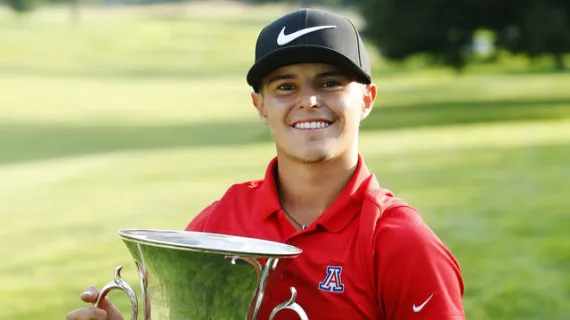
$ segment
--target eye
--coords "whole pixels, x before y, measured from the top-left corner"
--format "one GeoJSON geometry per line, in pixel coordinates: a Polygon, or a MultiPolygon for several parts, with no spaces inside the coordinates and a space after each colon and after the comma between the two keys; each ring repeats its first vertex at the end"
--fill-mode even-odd
{"type": "Polygon", "coordinates": [[[335,80],[326,80],[324,81],[323,82],[323,87],[326,88],[333,88],[337,87],[341,85],[339,81],[335,80]]]}
{"type": "Polygon", "coordinates": [[[294,89],[295,88],[292,84],[288,83],[284,83],[277,86],[277,89],[283,91],[289,91],[294,89]]]}

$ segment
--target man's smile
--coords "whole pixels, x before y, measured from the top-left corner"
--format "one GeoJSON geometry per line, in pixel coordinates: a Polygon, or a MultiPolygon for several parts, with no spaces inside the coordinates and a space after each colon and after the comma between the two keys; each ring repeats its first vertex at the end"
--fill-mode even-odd
{"type": "Polygon", "coordinates": [[[324,129],[330,126],[333,122],[325,119],[307,119],[303,120],[295,121],[291,126],[296,129],[303,130],[317,130],[324,129]]]}

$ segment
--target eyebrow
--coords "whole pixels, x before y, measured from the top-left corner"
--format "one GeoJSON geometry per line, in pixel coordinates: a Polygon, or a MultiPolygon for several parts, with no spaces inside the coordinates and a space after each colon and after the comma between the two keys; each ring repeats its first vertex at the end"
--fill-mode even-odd
{"type": "MultiPolygon", "coordinates": [[[[337,76],[348,77],[347,74],[341,71],[337,70],[333,70],[331,71],[327,71],[320,73],[316,75],[316,78],[323,78],[333,76],[337,76]]],[[[292,74],[278,74],[268,79],[267,84],[271,84],[273,82],[283,80],[288,80],[293,79],[296,77],[292,74]]]]}
{"type": "Polygon", "coordinates": [[[319,78],[323,78],[333,76],[337,76],[348,77],[348,75],[344,72],[337,70],[331,70],[333,71],[328,71],[320,73],[316,76],[319,78]]]}
{"type": "Polygon", "coordinates": [[[270,84],[277,81],[282,80],[288,80],[293,79],[296,77],[292,74],[279,74],[272,77],[267,80],[267,84],[270,84]]]}

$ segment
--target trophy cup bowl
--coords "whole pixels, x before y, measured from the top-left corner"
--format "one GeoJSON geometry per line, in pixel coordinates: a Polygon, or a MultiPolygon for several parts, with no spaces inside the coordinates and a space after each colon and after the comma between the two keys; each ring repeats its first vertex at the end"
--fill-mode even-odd
{"type": "Polygon", "coordinates": [[[269,277],[276,267],[280,259],[294,258],[302,252],[299,248],[276,242],[250,238],[210,233],[152,229],[122,229],[118,233],[131,255],[137,268],[141,291],[142,310],[139,310],[139,300],[133,288],[121,278],[122,265],[115,268],[115,278],[103,287],[96,303],[97,307],[111,290],[120,290],[128,294],[131,304],[131,320],[137,320],[140,314],[144,320],[272,320],[280,310],[289,309],[295,311],[301,320],[309,320],[302,307],[295,302],[296,294],[295,288],[291,287],[291,298],[275,307],[268,319],[261,319],[257,316],[263,303],[269,277]]]}

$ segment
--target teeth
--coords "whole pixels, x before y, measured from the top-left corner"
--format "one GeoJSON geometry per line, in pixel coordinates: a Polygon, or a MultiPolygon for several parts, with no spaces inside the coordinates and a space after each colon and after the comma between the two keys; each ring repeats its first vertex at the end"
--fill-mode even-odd
{"type": "Polygon", "coordinates": [[[316,121],[312,122],[304,122],[296,123],[294,127],[298,129],[319,129],[328,127],[330,125],[328,122],[320,121],[316,121]]]}

